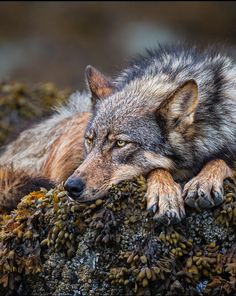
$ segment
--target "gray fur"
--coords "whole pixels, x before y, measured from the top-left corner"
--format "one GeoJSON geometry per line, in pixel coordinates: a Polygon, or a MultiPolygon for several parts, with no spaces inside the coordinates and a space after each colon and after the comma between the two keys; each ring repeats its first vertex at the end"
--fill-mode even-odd
{"type": "MultiPolygon", "coordinates": [[[[105,137],[111,132],[116,133],[124,133],[128,135],[130,140],[137,143],[142,151],[151,151],[173,159],[176,170],[184,169],[188,171],[187,178],[195,174],[211,159],[220,158],[226,161],[231,167],[235,167],[235,159],[236,147],[235,143],[236,131],[236,66],[230,58],[209,49],[199,53],[197,49],[167,48],[156,50],[145,57],[141,57],[125,70],[116,78],[115,83],[118,90],[112,95],[107,98],[98,101],[95,114],[89,126],[88,131],[95,130],[96,135],[95,144],[101,147],[105,137]],[[164,130],[162,119],[158,120],[158,109],[160,105],[176,88],[189,79],[193,79],[197,82],[199,89],[199,101],[194,118],[194,126],[197,134],[188,141],[183,135],[164,130]]],[[[134,156],[130,158],[133,164],[139,165],[146,160],[141,160],[139,152],[136,160],[134,156]]]]}

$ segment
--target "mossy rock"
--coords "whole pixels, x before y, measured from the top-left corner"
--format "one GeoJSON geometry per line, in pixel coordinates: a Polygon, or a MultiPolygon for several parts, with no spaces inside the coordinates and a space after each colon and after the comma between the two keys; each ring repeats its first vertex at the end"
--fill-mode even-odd
{"type": "Polygon", "coordinates": [[[1,227],[0,238],[1,244],[0,267],[0,280],[3,287],[1,293],[26,295],[209,295],[235,295],[236,263],[236,197],[235,184],[233,180],[226,180],[224,186],[226,199],[222,205],[214,209],[198,213],[194,211],[188,210],[186,219],[181,224],[160,226],[156,224],[151,215],[147,213],[145,197],[146,185],[145,179],[141,177],[133,181],[123,183],[113,188],[108,197],[90,204],[80,204],[75,202],[68,197],[62,186],[48,191],[43,189],[38,192],[34,192],[23,198],[17,209],[1,217],[1,227]]]}

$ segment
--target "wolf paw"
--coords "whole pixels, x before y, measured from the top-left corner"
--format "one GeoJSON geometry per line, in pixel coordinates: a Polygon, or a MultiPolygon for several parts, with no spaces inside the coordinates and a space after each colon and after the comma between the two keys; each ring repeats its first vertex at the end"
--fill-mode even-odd
{"type": "Polygon", "coordinates": [[[168,224],[172,223],[172,224],[180,222],[183,217],[185,216],[184,203],[182,196],[181,188],[179,184],[174,182],[170,185],[163,182],[160,183],[156,182],[151,182],[149,183],[146,195],[147,201],[147,211],[155,213],[154,218],[158,224],[168,224]]]}
{"type": "Polygon", "coordinates": [[[218,205],[222,203],[224,199],[223,180],[233,175],[233,171],[223,160],[219,159],[215,159],[207,163],[196,177],[195,177],[186,184],[184,188],[183,195],[186,204],[191,207],[199,210],[205,208],[210,208],[218,205]]]}
{"type": "Polygon", "coordinates": [[[183,197],[185,199],[185,203],[190,207],[198,209],[198,210],[206,208],[211,208],[218,205],[222,203],[224,199],[223,190],[223,186],[222,182],[213,178],[207,178],[203,176],[197,176],[191,180],[184,186],[183,197]]]}

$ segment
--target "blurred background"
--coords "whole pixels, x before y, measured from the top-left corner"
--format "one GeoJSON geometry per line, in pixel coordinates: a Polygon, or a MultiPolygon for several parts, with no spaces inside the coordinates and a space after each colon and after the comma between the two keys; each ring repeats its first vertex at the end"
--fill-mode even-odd
{"type": "Polygon", "coordinates": [[[53,82],[60,88],[81,89],[85,88],[84,77],[84,69],[87,64],[93,65],[109,75],[114,75],[126,65],[131,56],[144,51],[146,47],[153,47],[158,43],[172,43],[182,40],[193,41],[203,44],[214,42],[224,43],[233,50],[236,44],[236,2],[224,1],[167,2],[163,1],[155,2],[111,2],[73,2],[68,1],[60,2],[39,2],[35,1],[23,2],[4,2],[0,2],[0,80],[16,80],[25,83],[34,84],[40,82],[53,82]]]}

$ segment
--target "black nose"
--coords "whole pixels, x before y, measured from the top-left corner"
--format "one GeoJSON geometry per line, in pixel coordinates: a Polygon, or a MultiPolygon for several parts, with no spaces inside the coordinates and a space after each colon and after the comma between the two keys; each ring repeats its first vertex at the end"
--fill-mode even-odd
{"type": "Polygon", "coordinates": [[[76,197],[76,198],[80,197],[84,189],[85,185],[82,179],[80,178],[68,178],[65,184],[64,185],[65,190],[68,191],[69,195],[72,197],[76,197]]]}

